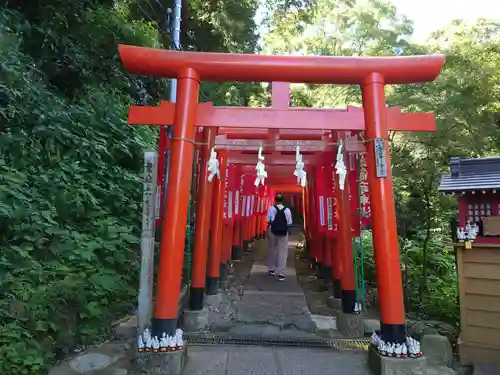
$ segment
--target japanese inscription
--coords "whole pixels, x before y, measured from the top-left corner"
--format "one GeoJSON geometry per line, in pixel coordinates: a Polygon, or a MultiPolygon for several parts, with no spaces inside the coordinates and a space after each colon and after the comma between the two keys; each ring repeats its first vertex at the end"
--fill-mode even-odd
{"type": "Polygon", "coordinates": [[[326,224],[325,221],[325,207],[324,196],[319,196],[319,207],[320,221],[320,225],[323,226],[326,224]]]}
{"type": "Polygon", "coordinates": [[[383,178],[387,177],[386,151],[385,150],[385,142],[383,138],[375,138],[373,141],[374,152],[375,156],[376,174],[376,178],[383,178]]]}
{"type": "Polygon", "coordinates": [[[239,206],[240,200],[239,202],[240,197],[240,193],[239,190],[236,190],[235,195],[235,202],[234,200],[235,205],[234,210],[235,215],[239,215],[239,206]]]}
{"type": "Polygon", "coordinates": [[[331,197],[327,197],[327,211],[328,219],[327,217],[328,229],[329,231],[333,230],[333,198],[331,197]]]}
{"type": "Polygon", "coordinates": [[[144,153],[144,165],[143,188],[143,207],[142,230],[143,236],[151,236],[154,231],[154,226],[155,210],[157,198],[156,192],[157,166],[157,157],[155,152],[149,151],[144,153]]]}
{"type": "Polygon", "coordinates": [[[228,218],[232,218],[233,216],[233,193],[234,192],[230,191],[228,193],[228,208],[227,210],[228,218]]]}

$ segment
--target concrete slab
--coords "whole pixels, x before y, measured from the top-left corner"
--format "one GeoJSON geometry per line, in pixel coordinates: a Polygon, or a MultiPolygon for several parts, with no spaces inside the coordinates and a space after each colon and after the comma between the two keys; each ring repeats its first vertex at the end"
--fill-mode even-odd
{"type": "Polygon", "coordinates": [[[281,331],[279,327],[266,325],[254,324],[256,325],[240,325],[232,327],[227,333],[232,335],[253,336],[261,336],[265,335],[270,336],[275,336],[279,335],[281,331]]]}
{"type": "Polygon", "coordinates": [[[427,363],[430,365],[443,366],[451,366],[453,359],[452,347],[447,337],[436,334],[429,334],[423,336],[421,340],[421,350],[425,355],[427,359],[427,363]]]}
{"type": "Polygon", "coordinates": [[[228,351],[227,374],[236,375],[278,375],[278,369],[274,352],[264,347],[252,347],[250,351],[248,347],[240,347],[238,348],[232,348],[228,351]]]}
{"type": "Polygon", "coordinates": [[[286,348],[247,346],[216,346],[212,347],[190,347],[189,356],[185,370],[186,375],[288,375],[371,375],[366,365],[364,354],[352,352],[341,352],[333,350],[305,348],[286,348]]]}
{"type": "Polygon", "coordinates": [[[328,306],[336,310],[341,310],[342,308],[342,300],[337,298],[332,297],[334,296],[329,296],[327,302],[328,306]]]}
{"type": "Polygon", "coordinates": [[[173,352],[155,353],[136,353],[136,358],[134,371],[139,374],[158,375],[183,375],[186,362],[187,351],[186,349],[173,352]]]}
{"type": "Polygon", "coordinates": [[[207,329],[209,322],[209,312],[207,308],[196,311],[189,310],[185,310],[184,315],[184,330],[187,332],[194,332],[207,329]]]}
{"type": "Polygon", "coordinates": [[[409,358],[405,359],[381,356],[372,345],[370,346],[368,353],[368,365],[373,374],[378,375],[427,375],[426,357],[416,358],[409,358]]]}
{"type": "Polygon", "coordinates": [[[370,335],[370,336],[376,331],[380,331],[380,321],[377,319],[372,319],[364,317],[364,327],[365,335],[370,335]]]}
{"type": "Polygon", "coordinates": [[[99,353],[89,353],[75,358],[69,362],[69,366],[74,370],[79,373],[85,374],[89,372],[101,370],[107,367],[114,362],[112,358],[106,355],[99,353]]]}
{"type": "Polygon", "coordinates": [[[129,356],[136,351],[131,342],[110,342],[90,348],[85,352],[75,356],[67,361],[59,364],[55,366],[50,370],[49,375],[77,375],[81,374],[104,375],[113,374],[114,370],[125,368],[130,362],[129,356]]]}
{"type": "Polygon", "coordinates": [[[500,374],[500,364],[496,363],[474,363],[474,370],[473,374],[476,375],[496,375],[500,374]]]}
{"type": "Polygon", "coordinates": [[[264,323],[281,327],[288,327],[293,326],[306,331],[315,331],[315,326],[313,322],[304,297],[302,296],[297,297],[277,294],[271,295],[250,294],[244,296],[243,300],[238,304],[238,310],[236,314],[236,320],[241,323],[252,324],[260,324],[264,323]]]}
{"type": "Polygon", "coordinates": [[[330,316],[316,315],[312,314],[311,317],[313,321],[316,326],[317,331],[324,331],[337,330],[337,322],[336,317],[330,316]]]}
{"type": "Polygon", "coordinates": [[[339,332],[344,336],[348,338],[358,338],[364,336],[364,328],[365,330],[364,322],[362,314],[349,314],[338,312],[337,317],[337,323],[339,332]]]}
{"type": "Polygon", "coordinates": [[[295,248],[289,243],[289,255],[287,260],[286,277],[285,282],[280,282],[274,277],[268,275],[266,263],[267,251],[265,244],[260,243],[255,252],[255,261],[251,271],[250,276],[244,287],[245,291],[242,300],[237,303],[236,321],[241,324],[258,324],[273,325],[282,328],[296,327],[301,330],[313,332],[315,328],[303,291],[297,279],[294,267],[295,248]]]}
{"type": "Polygon", "coordinates": [[[426,371],[426,375],[457,375],[457,373],[452,369],[445,366],[429,366],[428,364],[426,371]]]}
{"type": "Polygon", "coordinates": [[[276,350],[279,366],[282,371],[281,374],[292,375],[370,375],[370,373],[365,363],[365,358],[363,354],[348,352],[339,352],[334,350],[301,348],[280,348],[276,350]]]}
{"type": "Polygon", "coordinates": [[[221,303],[223,298],[221,293],[217,293],[219,294],[211,295],[206,295],[205,298],[205,306],[207,306],[218,307],[221,303]]]}
{"type": "Polygon", "coordinates": [[[129,315],[119,321],[116,325],[114,330],[116,339],[132,339],[137,337],[137,315],[129,315]]]}
{"type": "Polygon", "coordinates": [[[268,269],[266,265],[260,264],[253,264],[249,279],[245,285],[245,290],[252,291],[264,291],[280,293],[302,293],[302,288],[298,282],[294,268],[290,267],[286,267],[285,274],[287,278],[284,282],[278,282],[277,277],[268,276],[268,269]]]}
{"type": "Polygon", "coordinates": [[[190,375],[226,375],[226,371],[228,355],[226,350],[218,346],[216,347],[190,347],[190,348],[184,373],[190,375]]]}

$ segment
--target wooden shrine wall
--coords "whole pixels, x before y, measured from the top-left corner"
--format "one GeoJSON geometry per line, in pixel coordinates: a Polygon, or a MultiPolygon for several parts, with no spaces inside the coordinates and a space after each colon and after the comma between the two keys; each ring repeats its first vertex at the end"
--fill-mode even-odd
{"type": "Polygon", "coordinates": [[[500,362],[500,244],[480,244],[472,243],[472,249],[466,250],[462,244],[456,244],[459,281],[461,328],[461,335],[459,341],[459,350],[462,364],[478,362],[500,362]]]}

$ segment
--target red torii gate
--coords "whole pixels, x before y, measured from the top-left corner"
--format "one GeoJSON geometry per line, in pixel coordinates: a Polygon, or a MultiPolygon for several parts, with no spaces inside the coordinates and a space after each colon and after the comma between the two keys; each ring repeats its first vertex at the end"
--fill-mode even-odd
{"type": "MultiPolygon", "coordinates": [[[[327,144],[322,141],[326,131],[341,130],[364,130],[363,109],[350,106],[345,109],[324,109],[289,107],[290,99],[290,82],[272,82],[271,98],[271,107],[263,108],[239,107],[215,107],[209,102],[197,105],[196,126],[211,127],[218,127],[215,145],[219,144],[217,138],[222,136],[231,141],[225,141],[222,148],[228,147],[232,150],[238,149],[237,140],[249,140],[268,139],[268,144],[276,144],[276,138],[283,140],[305,140],[311,142],[317,141],[316,147],[327,144]],[[306,123],[313,123],[314,127],[308,126],[304,129],[306,123]]],[[[433,113],[403,113],[399,107],[386,108],[388,128],[391,131],[435,131],[435,123],[433,113]]],[[[175,104],[167,101],[161,101],[159,106],[130,106],[128,120],[130,125],[169,125],[174,124],[175,104]]],[[[365,147],[361,142],[354,142],[347,140],[346,151],[364,151],[365,147]]],[[[163,163],[159,163],[159,183],[163,182],[163,163]]],[[[287,159],[294,164],[294,156],[290,155],[287,159]]],[[[161,141],[160,148],[165,145],[161,141]]],[[[161,154],[165,150],[159,150],[161,154]]]]}
{"type": "MultiPolygon", "coordinates": [[[[389,151],[387,139],[389,127],[384,91],[384,84],[420,83],[435,80],[444,62],[444,56],[378,57],[310,57],[178,52],[120,45],[119,52],[125,67],[130,73],[178,79],[177,103],[173,112],[173,103],[169,120],[174,127],[171,148],[171,156],[166,204],[166,211],[171,219],[163,222],[160,265],[153,331],[171,333],[176,328],[178,301],[180,291],[184,241],[191,174],[187,173],[193,162],[195,126],[198,118],[203,126],[214,126],[278,128],[303,128],[306,123],[308,129],[318,129],[339,130],[364,130],[368,142],[373,143],[374,147],[367,147],[369,187],[372,196],[371,206],[377,280],[381,310],[381,332],[383,341],[401,343],[406,339],[405,318],[401,280],[389,151]],[[216,108],[198,104],[199,80],[224,81],[266,82],[273,81],[325,84],[359,84],[362,89],[364,122],[350,124],[355,127],[341,126],[346,119],[346,113],[312,115],[323,110],[310,110],[307,116],[299,111],[290,116],[285,113],[297,110],[291,109],[280,112],[252,112],[253,124],[247,117],[234,120],[224,119],[216,108]],[[317,121],[312,121],[310,116],[318,116],[317,121]],[[216,119],[217,123],[210,123],[210,119],[216,119]]],[[[146,122],[151,124],[151,117],[146,122]]]]}
{"type": "MultiPolygon", "coordinates": [[[[329,141],[324,128],[347,129],[364,127],[363,109],[349,106],[347,110],[331,109],[290,108],[290,83],[273,82],[271,107],[265,108],[231,107],[213,107],[211,103],[199,104],[196,125],[211,128],[217,127],[220,120],[228,125],[230,120],[239,116],[242,120],[234,127],[218,127],[219,132],[226,133],[216,137],[215,145],[219,145],[219,150],[229,147],[230,155],[225,150],[221,162],[224,166],[229,163],[248,165],[254,164],[256,160],[255,155],[260,142],[265,138],[265,150],[279,150],[284,143],[295,148],[296,143],[290,140],[277,140],[284,132],[278,128],[279,124],[274,124],[274,128],[270,129],[264,120],[269,113],[276,113],[285,120],[271,120],[280,122],[285,121],[285,126],[296,127],[297,123],[290,125],[289,119],[308,114],[308,120],[316,130],[308,135],[304,129],[293,129],[286,134],[284,138],[296,140],[310,138],[304,142],[316,148],[316,154],[334,145],[329,141]],[[342,114],[343,118],[341,123],[331,123],[325,114],[342,114]],[[248,146],[253,143],[254,150],[246,153],[240,151],[237,155],[233,150],[241,148],[242,141],[248,146]],[[207,107],[210,112],[202,113],[207,107]],[[220,113],[214,118],[212,113],[220,113]],[[225,137],[232,138],[229,142],[225,137]],[[253,126],[252,130],[246,126],[253,126]]],[[[218,282],[224,273],[228,259],[220,258],[219,248],[224,246],[220,235],[210,236],[211,240],[208,273],[206,278],[206,234],[196,233],[199,240],[195,242],[190,300],[190,311],[202,310],[204,292],[208,295],[217,293],[218,282]]],[[[355,272],[353,266],[349,219],[349,206],[347,205],[341,218],[338,246],[343,250],[337,254],[342,255],[343,271],[342,281],[338,278],[343,291],[343,312],[352,314],[356,302],[355,281],[355,272]],[[348,231],[342,231],[343,227],[349,227],[348,231]]],[[[433,113],[402,113],[400,107],[386,108],[390,130],[430,131],[436,129],[433,113]]],[[[129,112],[129,123],[134,125],[141,124],[168,125],[174,119],[175,105],[162,100],[160,107],[132,106],[129,112]]],[[[266,164],[271,177],[266,183],[273,186],[276,182],[274,167],[280,165],[291,165],[296,163],[294,152],[278,156],[272,151],[266,151],[266,164]]],[[[365,151],[365,144],[348,138],[346,144],[348,151],[365,151]]],[[[214,213],[211,217],[213,231],[218,231],[222,226],[218,219],[218,213],[214,213]]],[[[197,228],[206,228],[202,223],[209,215],[201,211],[197,216],[197,228]]],[[[283,183],[293,184],[295,180],[290,172],[286,179],[278,178],[283,183]]],[[[316,157],[305,155],[304,162],[314,164],[316,157]]],[[[222,203],[217,200],[222,199],[217,193],[212,202],[213,206],[222,203]]],[[[205,199],[211,199],[201,196],[198,201],[204,206],[205,199]]],[[[254,173],[253,165],[246,169],[246,173],[254,173]]],[[[202,158],[201,165],[205,164],[206,160],[202,158]]],[[[221,189],[217,181],[216,188],[221,189]]],[[[343,198],[349,200],[344,194],[343,198]]],[[[211,187],[206,187],[207,192],[211,187]]],[[[201,184],[205,183],[202,178],[201,184]]]]}

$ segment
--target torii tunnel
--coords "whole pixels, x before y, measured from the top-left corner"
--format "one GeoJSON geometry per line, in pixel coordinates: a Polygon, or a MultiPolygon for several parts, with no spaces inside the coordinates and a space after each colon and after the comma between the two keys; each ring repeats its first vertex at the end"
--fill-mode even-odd
{"type": "Polygon", "coordinates": [[[163,221],[157,286],[152,331],[172,333],[176,329],[184,252],[185,233],[195,148],[199,148],[197,164],[200,168],[196,210],[196,228],[190,296],[190,310],[202,310],[204,296],[217,293],[219,279],[229,261],[239,256],[239,249],[257,237],[262,237],[266,229],[265,214],[276,191],[284,192],[303,213],[305,220],[305,232],[311,256],[331,273],[334,284],[334,297],[342,300],[342,313],[353,314],[356,301],[355,274],[353,262],[352,237],[359,236],[360,222],[371,225],[373,238],[382,339],[387,342],[402,343],[406,340],[406,330],[388,136],[389,131],[434,131],[436,127],[433,113],[406,113],[397,108],[386,108],[384,86],[388,84],[422,83],[434,80],[439,74],[444,62],[444,56],[354,57],[311,57],[182,52],[120,45],[119,52],[125,69],[134,74],[178,79],[176,104],[162,101],[158,107],[130,107],[129,123],[133,125],[171,125],[170,160],[164,210],[168,219],[163,221]],[[199,103],[199,86],[201,81],[272,82],[272,106],[263,108],[231,107],[216,107],[209,103],[199,103]],[[361,85],[363,108],[319,109],[290,107],[289,83],[336,84],[361,85]],[[269,178],[265,187],[254,187],[257,148],[262,144],[269,178]],[[348,173],[346,187],[341,190],[334,167],[337,148],[342,141],[348,173]],[[309,179],[305,188],[301,188],[293,174],[295,163],[295,147],[299,143],[309,179]],[[212,145],[217,145],[221,177],[208,182],[206,166],[212,145]]]}

